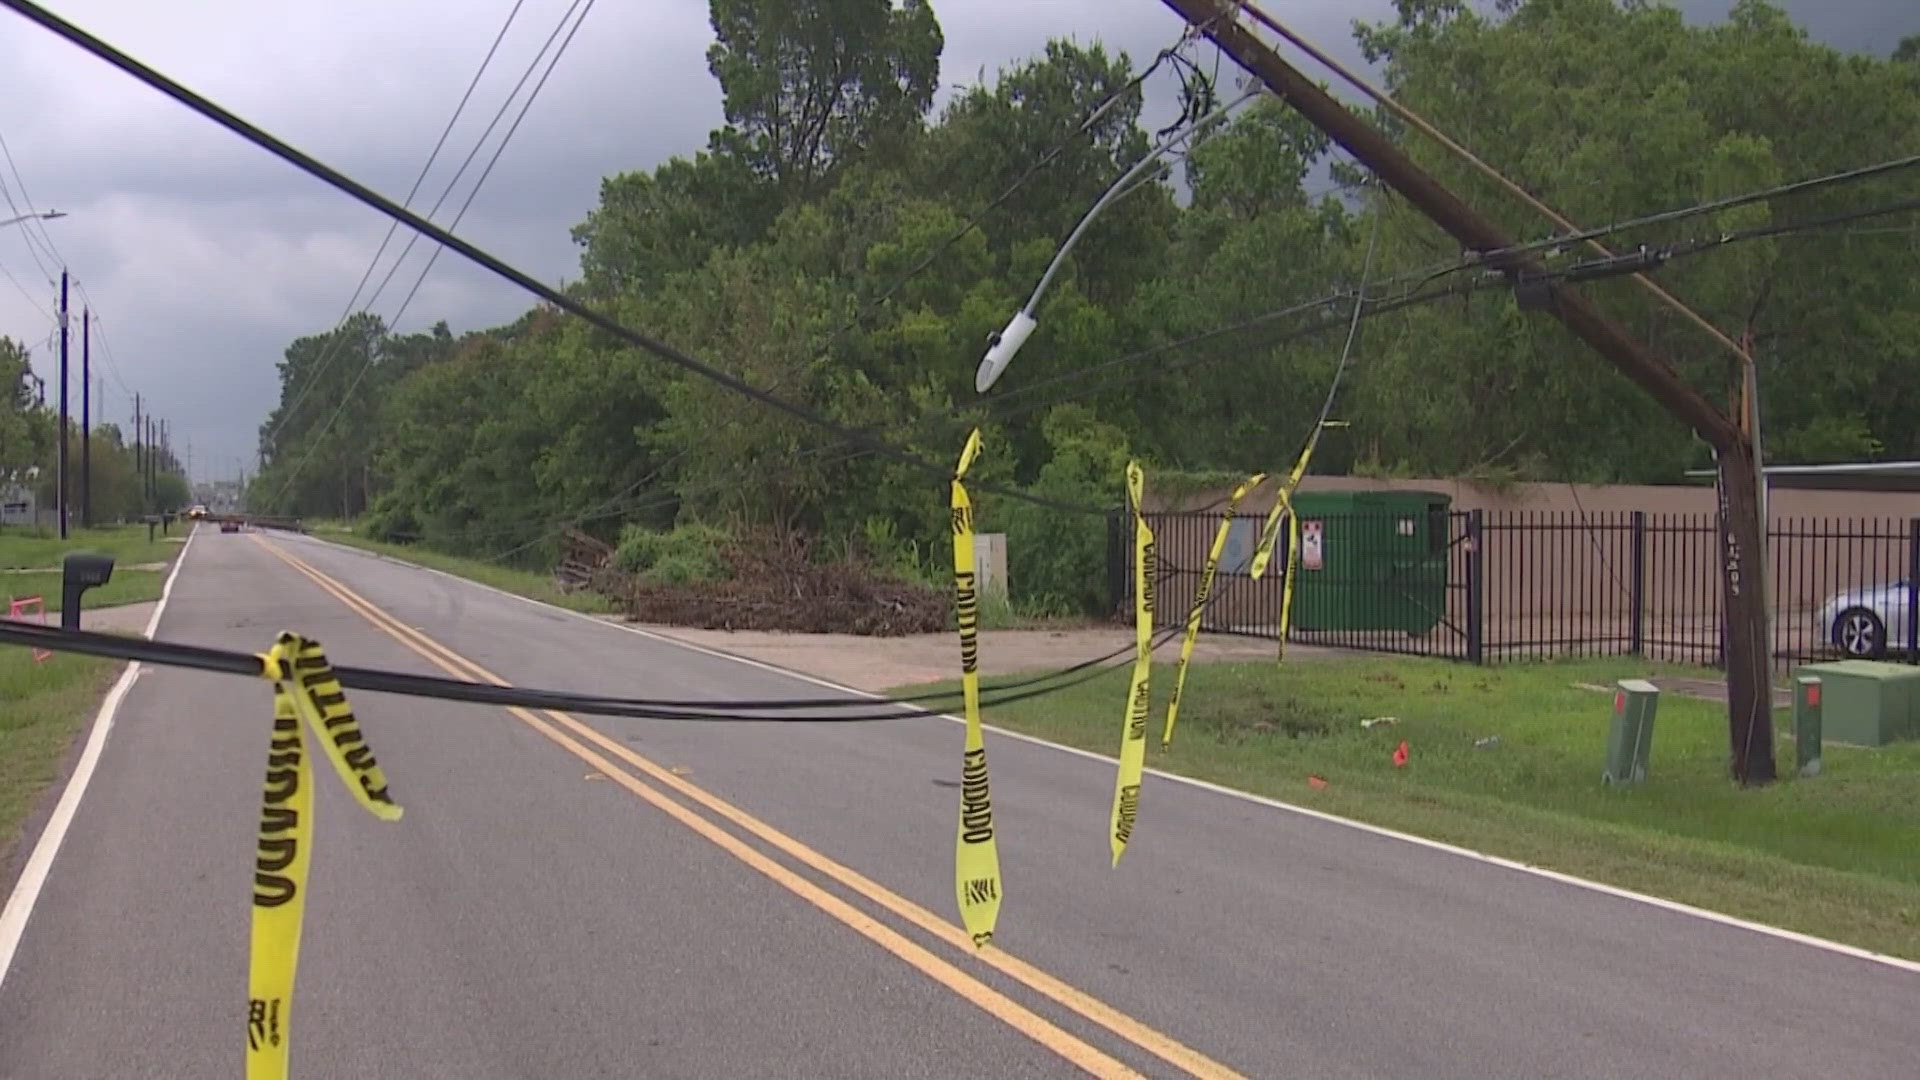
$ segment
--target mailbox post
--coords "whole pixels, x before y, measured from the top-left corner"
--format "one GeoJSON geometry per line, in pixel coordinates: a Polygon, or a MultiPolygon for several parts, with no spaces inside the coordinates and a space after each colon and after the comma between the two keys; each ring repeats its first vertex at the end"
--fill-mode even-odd
{"type": "Polygon", "coordinates": [[[73,552],[65,557],[63,565],[63,599],[61,623],[63,629],[80,630],[80,615],[83,594],[89,589],[107,584],[110,580],[115,562],[111,556],[92,552],[73,552]]]}

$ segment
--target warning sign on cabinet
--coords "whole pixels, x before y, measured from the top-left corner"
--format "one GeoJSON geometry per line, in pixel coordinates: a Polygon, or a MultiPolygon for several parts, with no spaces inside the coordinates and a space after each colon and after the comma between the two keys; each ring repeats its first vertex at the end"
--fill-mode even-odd
{"type": "Polygon", "coordinates": [[[1323,521],[1305,519],[1302,523],[1301,540],[1301,563],[1304,569],[1319,570],[1323,568],[1324,553],[1323,548],[1323,521]]]}

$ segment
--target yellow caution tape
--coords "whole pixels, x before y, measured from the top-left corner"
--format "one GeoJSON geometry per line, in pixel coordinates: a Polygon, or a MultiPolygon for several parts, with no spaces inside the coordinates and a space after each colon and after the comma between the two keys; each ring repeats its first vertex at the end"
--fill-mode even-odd
{"type": "Polygon", "coordinates": [[[1327,427],[1345,426],[1345,422],[1323,421],[1315,425],[1285,482],[1276,492],[1276,500],[1266,519],[1250,568],[1250,576],[1256,580],[1261,578],[1269,565],[1283,515],[1291,515],[1290,500],[1306,472],[1322,431],[1327,427]]]}
{"type": "Polygon", "coordinates": [[[288,1074],[290,1016],[313,839],[313,770],[303,729],[310,731],[357,802],[383,821],[399,820],[402,810],[391,798],[385,777],[362,735],[338,681],[318,644],[284,632],[263,659],[263,675],[274,682],[274,717],[258,837],[250,939],[247,1080],[285,1080],[288,1074]]]}
{"type": "Polygon", "coordinates": [[[1143,475],[1138,462],[1129,462],[1126,475],[1128,502],[1133,514],[1135,533],[1135,558],[1134,581],[1136,637],[1135,659],[1124,718],[1123,735],[1111,815],[1110,838],[1113,865],[1117,867],[1135,828],[1144,766],[1147,720],[1150,707],[1150,684],[1152,644],[1154,540],[1142,509],[1143,475]]]}
{"type": "Polygon", "coordinates": [[[1276,499],[1264,522],[1249,568],[1249,575],[1254,580],[1260,580],[1264,575],[1270,562],[1283,518],[1288,506],[1287,490],[1284,485],[1276,490],[1276,499]]]}
{"type": "Polygon", "coordinates": [[[981,448],[980,433],[976,427],[968,437],[951,482],[951,514],[956,589],[955,593],[961,649],[965,728],[960,810],[955,855],[956,892],[964,926],[977,948],[990,942],[997,922],[1002,890],[980,713],[978,663],[978,594],[974,558],[973,507],[962,481],[981,448]]]}
{"type": "Polygon", "coordinates": [[[360,731],[343,690],[318,643],[283,634],[282,640],[293,655],[293,676],[297,684],[293,700],[342,781],[362,807],[382,821],[398,821],[403,811],[390,798],[386,778],[360,731]]]}
{"type": "Polygon", "coordinates": [[[1163,733],[1163,749],[1169,745],[1176,721],[1190,661],[1202,620],[1238,504],[1250,489],[1262,482],[1265,474],[1256,474],[1235,488],[1228,500],[1223,518],[1217,530],[1208,554],[1186,624],[1181,651],[1176,668],[1174,685],[1169,701],[1163,733]]]}
{"type": "MultiPolygon", "coordinates": [[[[291,693],[279,682],[274,688],[274,718],[257,845],[250,941],[247,1080],[284,1080],[288,1070],[287,1028],[303,917],[308,870],[311,860],[313,788],[300,719],[291,693]]],[[[268,666],[277,671],[280,649],[277,645],[268,666]]]]}
{"type": "Polygon", "coordinates": [[[1286,516],[1289,523],[1289,545],[1284,577],[1282,600],[1278,624],[1278,651],[1276,662],[1283,662],[1291,624],[1291,611],[1295,596],[1300,559],[1301,528],[1297,513],[1293,512],[1289,498],[1283,493],[1280,500],[1286,507],[1286,516]]]}
{"type": "Polygon", "coordinates": [[[1278,660],[1283,661],[1291,622],[1291,608],[1295,594],[1301,530],[1290,500],[1306,472],[1322,431],[1328,426],[1344,426],[1344,422],[1327,421],[1315,425],[1285,482],[1276,492],[1275,502],[1267,517],[1249,569],[1250,575],[1255,581],[1262,577],[1269,566],[1282,517],[1288,522],[1289,544],[1279,623],[1278,660]]]}

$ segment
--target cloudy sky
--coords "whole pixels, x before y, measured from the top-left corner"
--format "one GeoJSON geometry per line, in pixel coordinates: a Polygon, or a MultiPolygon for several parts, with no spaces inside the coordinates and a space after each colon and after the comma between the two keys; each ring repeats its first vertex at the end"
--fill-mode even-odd
{"type": "MultiPolygon", "coordinates": [[[[97,306],[96,360],[105,382],[105,418],[127,424],[135,390],[171,423],[176,450],[191,448],[196,479],[233,477],[252,458],[258,426],[278,398],[275,363],[288,341],[337,320],[386,231],[386,221],[10,13],[0,13],[0,132],[18,175],[0,158],[0,177],[13,201],[70,215],[44,224],[46,244],[21,225],[0,230],[0,283],[0,332],[34,345],[36,368],[54,392],[55,354],[48,344],[58,271],[63,262],[97,306]]],[[[404,196],[514,0],[49,0],[50,9],[386,194],[404,196]]],[[[596,5],[458,231],[539,277],[558,282],[578,269],[567,231],[595,204],[600,177],[696,150],[720,119],[718,91],[703,61],[710,38],[705,0],[611,0],[596,5]]],[[[947,43],[941,75],[948,92],[1040,49],[1051,36],[1097,39],[1142,60],[1175,38],[1182,23],[1157,0],[935,0],[947,43]]],[[[429,207],[573,0],[527,0],[422,193],[429,207]]],[[[445,317],[457,331],[499,323],[527,308],[527,298],[449,255],[440,260],[398,325],[413,329],[445,317]]],[[[1910,0],[1788,0],[1815,35],[1844,48],[1883,51],[1920,25],[1910,0]]],[[[1275,13],[1353,62],[1350,20],[1388,16],[1391,0],[1273,0],[1275,13]]],[[[391,319],[428,254],[423,242],[372,309],[391,319]]],[[[1723,14],[1730,0],[1683,0],[1691,16],[1723,14]]],[[[445,221],[465,196],[465,184],[437,217],[445,221]]]]}

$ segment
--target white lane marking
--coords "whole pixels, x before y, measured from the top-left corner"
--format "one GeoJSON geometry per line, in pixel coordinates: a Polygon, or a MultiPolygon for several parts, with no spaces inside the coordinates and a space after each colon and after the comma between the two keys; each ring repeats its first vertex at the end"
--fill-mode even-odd
{"type": "MultiPolygon", "coordinates": [[[[0,987],[4,981],[55,858],[67,834],[80,803],[95,772],[120,704],[143,669],[138,662],[130,662],[110,689],[97,714],[80,757],[59,800],[38,839],[0,915],[0,987]]],[[[197,532],[196,526],[183,545],[163,586],[162,594],[147,624],[145,636],[152,640],[197,532]]]]}
{"type": "MultiPolygon", "coordinates": [[[[1577,876],[1293,804],[1154,768],[1146,769],[1151,775],[1239,800],[1246,801],[1579,888],[1799,944],[1920,974],[1920,961],[1904,959],[1577,876]]],[[[886,696],[838,684],[822,678],[656,632],[576,612],[439,570],[380,554],[309,537],[328,546],[438,575],[516,600],[681,649],[736,662],[854,696],[883,701],[886,696]]],[[[999,735],[1113,766],[1118,759],[989,724],[982,725],[999,735]]],[[[928,711],[927,715],[963,724],[960,717],[928,711]]]]}

